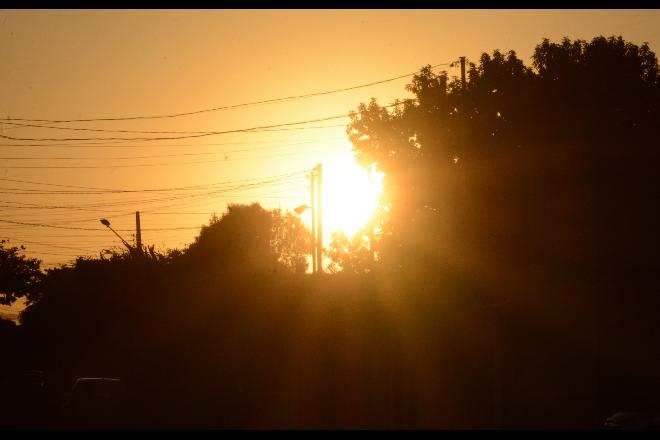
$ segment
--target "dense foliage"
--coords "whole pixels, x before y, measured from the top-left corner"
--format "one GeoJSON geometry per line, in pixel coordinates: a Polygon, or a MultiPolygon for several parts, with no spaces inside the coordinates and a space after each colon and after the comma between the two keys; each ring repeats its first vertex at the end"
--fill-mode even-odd
{"type": "Polygon", "coordinates": [[[39,260],[27,257],[20,252],[26,249],[22,246],[19,248],[15,246],[10,247],[6,246],[7,240],[0,240],[0,304],[11,305],[18,298],[25,296],[31,301],[37,290],[37,286],[41,278],[40,264],[39,260]]]}

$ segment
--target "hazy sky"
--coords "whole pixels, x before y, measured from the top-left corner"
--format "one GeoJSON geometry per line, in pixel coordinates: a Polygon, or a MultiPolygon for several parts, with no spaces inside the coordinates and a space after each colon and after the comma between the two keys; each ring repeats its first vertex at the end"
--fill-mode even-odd
{"type": "MultiPolygon", "coordinates": [[[[660,10],[123,10],[0,10],[0,118],[63,119],[118,117],[179,113],[352,86],[403,75],[426,65],[452,62],[462,55],[475,62],[483,51],[514,49],[527,64],[535,46],[544,36],[556,41],[564,37],[590,39],[597,35],[620,35],[637,45],[647,41],[656,53],[660,47],[660,10]]],[[[309,169],[322,160],[331,173],[333,161],[346,160],[352,154],[342,126],[311,129],[228,134],[180,140],[120,143],[0,141],[0,177],[6,179],[116,189],[167,188],[252,179],[309,169]],[[97,168],[22,168],[18,167],[92,166],[97,168]]],[[[291,208],[307,202],[307,184],[303,177],[277,185],[199,198],[162,200],[182,193],[37,194],[33,192],[76,189],[0,180],[0,220],[99,230],[84,230],[40,227],[0,222],[0,234],[15,244],[26,243],[29,255],[40,257],[49,266],[68,261],[76,255],[97,255],[100,249],[122,245],[97,219],[105,216],[131,242],[135,210],[142,210],[143,241],[161,248],[188,244],[212,212],[223,212],[227,202],[256,200],[267,206],[291,208]],[[43,206],[65,206],[70,209],[47,209],[43,206]]],[[[344,114],[374,96],[383,104],[408,96],[404,90],[407,78],[373,87],[285,103],[248,107],[169,119],[59,124],[67,127],[162,131],[219,131],[307,120],[344,114]]],[[[141,135],[16,127],[2,124],[3,135],[26,138],[133,137],[141,135]]],[[[316,127],[346,123],[345,119],[309,124],[316,127]]],[[[456,68],[448,69],[450,76],[459,74],[456,68]]]]}

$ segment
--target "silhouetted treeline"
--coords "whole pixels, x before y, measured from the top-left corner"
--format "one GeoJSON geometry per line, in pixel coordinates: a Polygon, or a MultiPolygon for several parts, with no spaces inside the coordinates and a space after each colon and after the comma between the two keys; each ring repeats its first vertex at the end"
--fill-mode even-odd
{"type": "Polygon", "coordinates": [[[591,42],[565,39],[558,44],[545,40],[534,50],[531,68],[524,65],[514,52],[483,54],[478,63],[469,64],[465,90],[457,77],[449,81],[446,74],[424,69],[407,88],[416,96],[390,111],[373,102],[360,105],[347,131],[363,163],[377,162],[385,174],[390,218],[379,246],[385,266],[424,275],[447,270],[477,286],[475,293],[496,304],[503,318],[503,342],[517,368],[506,388],[526,409],[518,424],[541,422],[562,405],[605,411],[612,406],[660,406],[659,350],[657,252],[660,242],[656,226],[660,221],[658,176],[660,103],[660,73],[656,56],[645,43],[639,47],[618,37],[596,37],[591,42]],[[592,404],[571,397],[580,390],[595,397],[592,404]]]}
{"type": "MultiPolygon", "coordinates": [[[[72,266],[48,271],[30,292],[31,305],[21,315],[21,326],[1,325],[2,338],[13,342],[3,376],[11,379],[22,370],[39,368],[47,373],[52,393],[58,393],[74,375],[123,377],[131,394],[129,427],[242,427],[599,428],[607,416],[619,410],[648,410],[660,407],[657,258],[659,221],[657,176],[660,91],[658,61],[647,45],[637,46],[618,38],[597,38],[591,41],[542,42],[535,50],[532,69],[511,53],[494,52],[469,65],[467,85],[426,68],[407,87],[415,96],[390,112],[373,101],[358,108],[347,131],[365,165],[375,161],[385,173],[386,208],[370,227],[371,242],[338,238],[328,255],[343,272],[316,276],[305,274],[309,235],[296,217],[251,206],[232,206],[222,217],[213,219],[187,249],[136,259],[121,254],[105,260],[79,260],[72,266]]],[[[5,417],[4,426],[31,426],[29,417],[16,423],[5,417]]]]}

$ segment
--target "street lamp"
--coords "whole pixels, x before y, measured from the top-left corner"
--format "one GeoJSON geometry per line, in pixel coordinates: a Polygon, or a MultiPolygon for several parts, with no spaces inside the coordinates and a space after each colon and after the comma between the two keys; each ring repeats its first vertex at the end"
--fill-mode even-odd
{"type": "Polygon", "coordinates": [[[313,273],[317,273],[317,263],[316,250],[317,246],[316,241],[314,214],[314,210],[313,206],[311,206],[304,204],[295,208],[294,211],[297,215],[300,215],[308,209],[312,209],[312,227],[311,225],[312,245],[311,253],[312,261],[313,273]]]}
{"type": "Polygon", "coordinates": [[[110,225],[110,222],[106,219],[102,218],[104,219],[100,219],[101,224],[102,224],[110,229],[123,243],[129,250],[129,251],[133,256],[134,252],[134,251],[133,247],[124,240],[110,225]]]}

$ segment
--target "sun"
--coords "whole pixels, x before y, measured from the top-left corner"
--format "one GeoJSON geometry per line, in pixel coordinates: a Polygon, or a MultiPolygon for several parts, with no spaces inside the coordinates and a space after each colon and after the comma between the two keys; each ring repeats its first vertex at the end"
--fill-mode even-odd
{"type": "Polygon", "coordinates": [[[354,236],[357,231],[366,225],[371,216],[375,213],[383,190],[383,182],[384,174],[377,171],[374,163],[368,170],[357,164],[353,158],[342,159],[323,162],[323,199],[322,203],[324,236],[330,237],[333,232],[342,231],[349,237],[354,236]]]}

